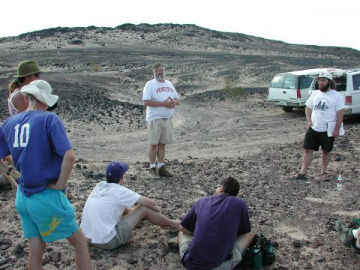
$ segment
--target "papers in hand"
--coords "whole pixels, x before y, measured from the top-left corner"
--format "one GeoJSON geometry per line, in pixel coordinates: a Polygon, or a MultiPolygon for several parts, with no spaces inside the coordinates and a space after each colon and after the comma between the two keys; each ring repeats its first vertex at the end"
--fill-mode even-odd
{"type": "MultiPolygon", "coordinates": [[[[336,121],[332,121],[334,122],[328,122],[327,125],[328,123],[327,133],[328,137],[332,137],[334,135],[332,135],[334,130],[336,126],[336,121]]],[[[345,134],[344,128],[343,127],[343,123],[342,123],[340,128],[339,131],[339,136],[341,136],[345,134]]]]}

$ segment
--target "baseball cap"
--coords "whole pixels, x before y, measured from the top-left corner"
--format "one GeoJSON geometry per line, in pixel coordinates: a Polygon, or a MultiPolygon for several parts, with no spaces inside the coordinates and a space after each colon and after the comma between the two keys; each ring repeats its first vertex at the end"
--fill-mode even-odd
{"type": "Polygon", "coordinates": [[[21,88],[21,92],[25,97],[29,94],[33,96],[39,101],[49,106],[49,107],[53,107],[57,102],[59,97],[56,95],[50,94],[52,93],[52,89],[51,85],[47,82],[43,80],[36,80],[34,81],[33,81],[29,84],[21,88]]]}
{"type": "Polygon", "coordinates": [[[120,180],[120,179],[125,173],[129,168],[129,166],[125,163],[115,161],[109,163],[106,169],[106,177],[116,182],[120,180]]]}
{"type": "Polygon", "coordinates": [[[326,78],[330,80],[332,80],[332,74],[330,72],[324,71],[319,74],[319,78],[326,78]]]}
{"type": "Polygon", "coordinates": [[[41,72],[36,62],[34,61],[24,61],[19,64],[17,70],[17,75],[13,77],[18,77],[16,78],[22,77],[29,76],[36,73],[41,73],[41,72]]]}

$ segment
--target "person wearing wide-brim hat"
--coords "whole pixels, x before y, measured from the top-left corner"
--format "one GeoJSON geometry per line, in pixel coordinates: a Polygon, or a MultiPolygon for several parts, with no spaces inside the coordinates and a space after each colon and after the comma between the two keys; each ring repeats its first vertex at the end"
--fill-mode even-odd
{"type": "Polygon", "coordinates": [[[17,73],[12,81],[9,85],[9,89],[8,108],[10,115],[14,115],[23,111],[27,109],[28,104],[24,96],[20,94],[20,91],[23,86],[27,85],[33,81],[40,79],[41,72],[38,65],[35,61],[24,61],[19,64],[17,69],[17,73]]]}
{"type": "Polygon", "coordinates": [[[36,80],[21,88],[21,94],[25,96],[29,104],[27,110],[8,118],[0,127],[0,159],[11,154],[16,168],[20,169],[21,176],[18,180],[18,186],[15,205],[21,219],[21,223],[24,236],[29,242],[28,269],[42,269],[43,257],[46,247],[46,243],[66,239],[74,247],[76,264],[78,269],[91,269],[91,261],[85,237],[77,223],[74,208],[65,195],[64,190],[75,161],[75,154],[66,133],[63,123],[55,113],[47,112],[48,108],[54,106],[58,100],[58,96],[53,94],[51,85],[43,80],[36,80]]]}

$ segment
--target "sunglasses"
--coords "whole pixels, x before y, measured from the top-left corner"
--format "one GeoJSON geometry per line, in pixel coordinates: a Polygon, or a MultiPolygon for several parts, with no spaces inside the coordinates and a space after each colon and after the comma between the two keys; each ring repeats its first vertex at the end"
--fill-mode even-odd
{"type": "Polygon", "coordinates": [[[219,188],[223,186],[221,184],[216,184],[218,185],[215,187],[219,188]]]}

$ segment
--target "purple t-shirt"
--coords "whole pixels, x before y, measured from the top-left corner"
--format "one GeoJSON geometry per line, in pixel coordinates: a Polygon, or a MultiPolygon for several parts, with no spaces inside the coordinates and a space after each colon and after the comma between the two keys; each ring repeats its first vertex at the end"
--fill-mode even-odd
{"type": "Polygon", "coordinates": [[[189,231],[194,232],[194,237],[183,259],[184,265],[186,269],[194,269],[198,270],[215,268],[225,261],[230,258],[234,243],[237,237],[251,231],[247,207],[244,201],[240,198],[223,194],[204,198],[195,203],[191,209],[181,221],[181,225],[189,231]]]}

